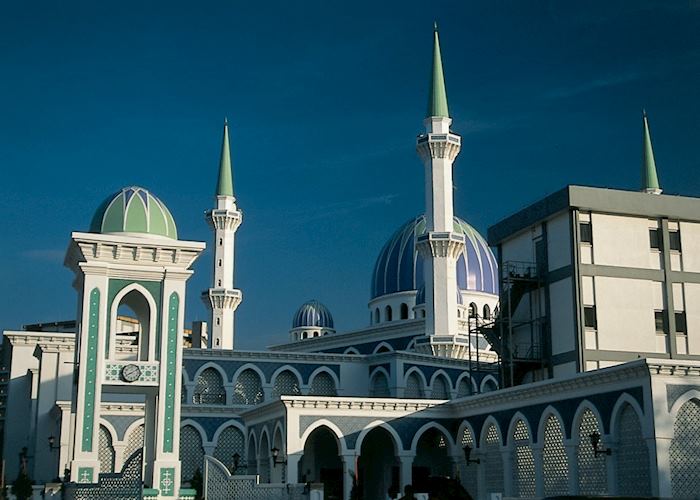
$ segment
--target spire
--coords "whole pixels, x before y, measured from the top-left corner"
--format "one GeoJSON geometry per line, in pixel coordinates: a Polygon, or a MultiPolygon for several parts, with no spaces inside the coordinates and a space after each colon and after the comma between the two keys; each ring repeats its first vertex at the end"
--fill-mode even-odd
{"type": "Polygon", "coordinates": [[[659,185],[654,155],[652,145],[648,121],[647,114],[643,110],[643,137],[642,154],[641,191],[652,194],[661,194],[662,190],[659,185]]]}
{"type": "Polygon", "coordinates": [[[431,83],[427,113],[427,117],[449,117],[447,99],[442,64],[437,23],[434,23],[434,40],[433,61],[431,83]]]}
{"type": "Polygon", "coordinates": [[[231,164],[229,143],[228,126],[227,119],[225,119],[219,170],[218,180],[216,194],[218,196],[234,196],[231,164]]]}

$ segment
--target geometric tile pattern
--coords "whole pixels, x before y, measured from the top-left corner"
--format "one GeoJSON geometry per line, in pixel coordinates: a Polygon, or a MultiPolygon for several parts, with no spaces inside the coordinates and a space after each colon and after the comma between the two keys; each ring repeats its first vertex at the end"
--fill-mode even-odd
{"type": "Polygon", "coordinates": [[[120,473],[102,474],[99,479],[97,484],[83,484],[69,483],[65,485],[64,500],[141,500],[143,496],[142,475],[142,466],[143,450],[138,451],[125,464],[120,473]]]}
{"type": "Polygon", "coordinates": [[[290,370],[285,370],[278,374],[274,381],[273,394],[272,392],[273,397],[285,395],[301,395],[298,378],[290,370]]]}
{"type": "Polygon", "coordinates": [[[127,439],[126,445],[123,452],[123,459],[124,461],[128,460],[135,451],[143,448],[144,444],[144,425],[142,424],[134,428],[129,435],[127,439]]]}
{"type": "Polygon", "coordinates": [[[407,377],[406,382],[406,386],[404,392],[404,398],[411,399],[420,399],[425,397],[425,393],[423,385],[421,380],[415,372],[413,372],[407,377]]]}
{"type": "Polygon", "coordinates": [[[546,496],[566,495],[568,492],[568,486],[569,468],[567,456],[563,441],[564,437],[561,424],[556,416],[550,414],[547,418],[544,429],[543,466],[544,494],[546,496]]]}
{"type": "Polygon", "coordinates": [[[389,397],[390,393],[388,381],[386,376],[383,372],[379,371],[373,375],[371,384],[370,395],[372,397],[389,397]]]}
{"type": "Polygon", "coordinates": [[[255,405],[263,401],[264,398],[261,379],[257,372],[251,369],[246,369],[237,377],[233,394],[234,404],[255,405]]]}
{"type": "MultiPolygon", "coordinates": [[[[462,483],[464,487],[473,498],[478,498],[478,477],[479,465],[475,464],[464,465],[462,477],[462,483]]],[[[474,438],[469,428],[465,428],[462,434],[461,443],[462,448],[469,445],[474,451],[475,445],[474,438]]]]}
{"type": "Polygon", "coordinates": [[[629,404],[625,404],[620,413],[617,432],[618,436],[618,444],[612,454],[616,461],[618,494],[628,496],[647,496],[651,494],[651,486],[648,474],[644,474],[639,471],[649,471],[649,455],[647,445],[643,438],[639,419],[635,410],[629,404]]]}
{"type": "Polygon", "coordinates": [[[518,497],[535,497],[535,473],[534,458],[530,442],[530,434],[527,426],[523,420],[518,420],[513,433],[513,470],[515,478],[515,490],[518,497]]]}
{"type": "Polygon", "coordinates": [[[334,379],[326,372],[319,373],[313,378],[309,393],[310,395],[323,396],[337,396],[337,392],[334,379]]]}
{"type": "MultiPolygon", "coordinates": [[[[579,488],[580,494],[585,495],[603,495],[607,493],[607,479],[606,458],[606,454],[599,454],[596,458],[590,438],[591,434],[596,433],[601,433],[599,424],[595,415],[590,409],[586,409],[582,414],[578,431],[579,437],[577,455],[578,462],[579,488]]],[[[600,449],[604,449],[605,445],[601,438],[601,443],[598,445],[600,449]]]]}
{"type": "Polygon", "coordinates": [[[109,473],[114,472],[114,467],[115,451],[112,445],[112,439],[110,433],[104,426],[100,426],[98,433],[98,456],[100,463],[100,473],[109,473]]]}
{"type": "Polygon", "coordinates": [[[674,498],[700,498],[700,436],[697,431],[700,427],[700,403],[696,400],[689,400],[680,407],[674,423],[674,435],[670,448],[670,457],[672,492],[674,498]]]}
{"type": "Polygon", "coordinates": [[[481,467],[484,467],[485,473],[485,487],[487,493],[492,493],[503,492],[503,462],[500,447],[501,441],[499,437],[497,427],[492,423],[487,430],[483,450],[484,456],[481,467]]]}
{"type": "MultiPolygon", "coordinates": [[[[244,437],[242,432],[237,428],[233,426],[229,426],[220,433],[216,445],[213,456],[223,464],[232,469],[233,467],[233,455],[237,453],[241,458],[241,462],[245,462],[244,451],[244,437]]],[[[232,470],[232,473],[237,472],[232,470]]]]}
{"type": "Polygon", "coordinates": [[[450,399],[450,395],[445,378],[442,376],[437,376],[434,380],[432,386],[431,399],[450,399]]]}
{"type": "Polygon", "coordinates": [[[223,381],[219,372],[213,368],[207,368],[198,376],[193,397],[193,404],[200,404],[223,405],[226,403],[226,393],[223,385],[223,381]]]}
{"type": "Polygon", "coordinates": [[[156,363],[135,363],[126,361],[124,362],[105,362],[105,381],[110,382],[123,382],[121,373],[123,368],[128,365],[136,364],[140,370],[140,374],[137,381],[143,383],[157,383],[159,380],[159,365],[156,363]]]}
{"type": "Polygon", "coordinates": [[[201,472],[203,469],[204,451],[202,445],[202,440],[199,431],[189,424],[181,428],[180,445],[181,475],[183,482],[190,481],[198,468],[201,472]]]}

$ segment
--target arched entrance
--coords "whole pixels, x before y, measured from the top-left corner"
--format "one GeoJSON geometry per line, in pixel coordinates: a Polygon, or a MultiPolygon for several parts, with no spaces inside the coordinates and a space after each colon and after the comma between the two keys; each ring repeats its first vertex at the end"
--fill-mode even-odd
{"type": "Polygon", "coordinates": [[[342,462],[339,455],[338,441],[334,433],[327,426],[321,426],[309,434],[304,445],[304,453],[299,464],[299,482],[320,482],[324,484],[324,498],[328,500],[342,500],[343,479],[352,480],[348,478],[343,478],[342,471],[342,462]]]}
{"type": "Polygon", "coordinates": [[[396,488],[397,492],[400,484],[400,464],[396,456],[396,445],[390,433],[382,427],[374,427],[364,438],[362,442],[358,464],[359,486],[363,494],[364,500],[385,499],[390,488],[396,488]]]}
{"type": "Polygon", "coordinates": [[[442,477],[453,477],[452,462],[450,455],[449,439],[437,428],[429,428],[419,438],[416,448],[416,456],[413,463],[412,479],[415,492],[426,492],[431,491],[431,478],[442,477]]]}

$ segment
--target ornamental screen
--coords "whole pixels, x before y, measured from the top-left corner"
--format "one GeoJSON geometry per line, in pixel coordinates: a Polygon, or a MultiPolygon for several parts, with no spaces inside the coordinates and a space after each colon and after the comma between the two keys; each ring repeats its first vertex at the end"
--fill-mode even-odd
{"type": "Polygon", "coordinates": [[[629,404],[625,404],[618,417],[617,431],[618,439],[617,450],[612,454],[616,458],[618,490],[619,495],[636,496],[648,496],[651,492],[649,477],[649,455],[647,446],[642,434],[640,421],[635,410],[629,404]]]}
{"type": "Polygon", "coordinates": [[[531,441],[529,429],[523,420],[518,420],[515,426],[513,434],[513,470],[516,471],[515,483],[517,496],[522,497],[531,497],[535,496],[535,473],[534,458],[530,441],[531,441]]]}
{"type": "Polygon", "coordinates": [[[335,381],[333,379],[327,372],[320,372],[313,379],[309,393],[312,395],[323,396],[337,396],[335,381]]]}
{"type": "Polygon", "coordinates": [[[487,430],[483,448],[485,454],[482,467],[483,465],[485,472],[485,484],[487,493],[496,493],[503,492],[503,463],[500,450],[500,439],[498,431],[495,425],[491,424],[487,430]]]}
{"type": "Polygon", "coordinates": [[[99,437],[98,435],[99,443],[98,456],[100,463],[100,473],[109,473],[114,472],[115,451],[113,447],[111,435],[107,429],[102,424],[99,428],[99,437]]]}
{"type": "MultiPolygon", "coordinates": [[[[474,499],[478,497],[478,490],[477,486],[478,482],[478,466],[475,464],[468,464],[470,465],[465,465],[462,483],[464,487],[471,495],[474,499]]],[[[469,428],[465,428],[462,434],[461,443],[462,447],[469,446],[473,449],[475,448],[475,443],[473,435],[469,428]]]]}
{"type": "Polygon", "coordinates": [[[198,376],[193,397],[193,404],[225,405],[226,400],[226,395],[221,374],[215,368],[207,368],[198,376]]]}
{"type": "Polygon", "coordinates": [[[569,468],[568,461],[563,441],[564,438],[561,424],[559,420],[556,416],[550,414],[547,418],[544,430],[543,467],[544,493],[547,496],[564,495],[568,493],[568,482],[569,468]]]}
{"type": "MultiPolygon", "coordinates": [[[[577,453],[579,485],[580,494],[585,495],[603,495],[607,493],[607,481],[606,458],[606,454],[599,454],[596,458],[591,441],[590,434],[597,433],[602,434],[596,417],[590,409],[586,409],[581,416],[578,431],[578,449],[577,453]]],[[[601,441],[600,448],[604,447],[605,443],[601,441]]]]}
{"type": "Polygon", "coordinates": [[[202,439],[200,434],[192,425],[186,425],[181,429],[180,444],[181,477],[183,482],[189,482],[192,478],[197,468],[202,472],[204,456],[204,451],[202,445],[202,439]]]}
{"type": "Polygon", "coordinates": [[[299,380],[292,372],[287,370],[278,374],[275,379],[273,391],[273,396],[292,395],[300,395],[299,380]]]}
{"type": "Polygon", "coordinates": [[[670,457],[672,490],[674,498],[700,498],[700,403],[696,400],[690,400],[682,405],[677,414],[674,424],[674,436],[669,450],[670,457]]]}
{"type": "Polygon", "coordinates": [[[263,401],[264,396],[263,393],[262,384],[260,376],[253,369],[245,369],[237,378],[234,388],[233,399],[234,404],[253,405],[257,404],[263,401]]]}
{"type": "Polygon", "coordinates": [[[406,380],[406,386],[404,394],[405,398],[413,399],[417,399],[424,398],[424,390],[422,382],[415,372],[409,375],[406,380]]]}

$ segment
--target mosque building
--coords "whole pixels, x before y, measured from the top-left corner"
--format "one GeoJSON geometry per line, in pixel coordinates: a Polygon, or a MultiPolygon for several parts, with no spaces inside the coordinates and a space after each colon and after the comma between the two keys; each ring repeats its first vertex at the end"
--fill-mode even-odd
{"type": "Polygon", "coordinates": [[[206,243],[183,239],[166,204],[148,189],[131,185],[108,197],[97,209],[87,230],[72,232],[64,263],[74,273],[78,302],[76,321],[26,326],[23,331],[4,331],[0,383],[6,483],[11,483],[23,469],[35,481],[37,494],[58,477],[66,481],[67,498],[115,498],[115,488],[136,490],[133,498],[194,499],[197,475],[202,472],[211,498],[310,498],[309,484],[321,484],[326,499],[385,499],[411,484],[417,492],[429,492],[440,480],[458,482],[474,498],[487,499],[498,493],[517,499],[567,495],[694,498],[700,495],[700,218],[700,198],[664,195],[659,183],[647,115],[643,116],[642,183],[640,192],[569,185],[489,227],[486,238],[453,212],[453,164],[461,149],[461,137],[452,130],[438,35],[435,29],[428,110],[415,146],[425,170],[425,213],[414,215],[395,231],[380,250],[369,282],[368,325],[357,331],[341,331],[327,306],[316,300],[304,301],[291,319],[287,341],[263,351],[236,350],[235,311],[245,305],[244,292],[235,287],[235,243],[245,204],[234,189],[228,127],[225,122],[214,206],[205,215],[212,230],[213,277],[202,298],[212,314],[209,323],[185,331],[186,284],[206,243]]]}

